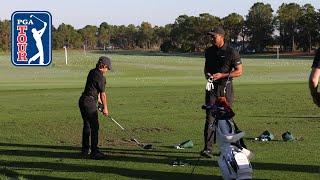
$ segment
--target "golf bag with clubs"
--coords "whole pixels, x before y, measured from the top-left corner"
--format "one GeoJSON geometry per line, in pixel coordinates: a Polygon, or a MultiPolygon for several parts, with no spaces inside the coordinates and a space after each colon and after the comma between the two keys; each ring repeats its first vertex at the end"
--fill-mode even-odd
{"type": "Polygon", "coordinates": [[[240,141],[245,134],[238,129],[235,123],[232,118],[233,118],[235,114],[228,104],[225,97],[218,97],[214,105],[206,106],[206,108],[211,110],[212,115],[215,117],[216,137],[219,148],[221,153],[218,162],[219,166],[221,170],[222,176],[225,180],[234,179],[252,179],[252,167],[250,161],[253,155],[248,149],[246,149],[243,141],[244,140],[240,141]]]}

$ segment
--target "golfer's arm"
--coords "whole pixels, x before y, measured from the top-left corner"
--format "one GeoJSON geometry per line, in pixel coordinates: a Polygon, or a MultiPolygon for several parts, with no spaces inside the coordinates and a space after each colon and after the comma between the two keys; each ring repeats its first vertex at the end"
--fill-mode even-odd
{"type": "Polygon", "coordinates": [[[98,103],[102,104],[102,101],[100,97],[101,97],[99,92],[98,97],[98,103]]]}
{"type": "Polygon", "coordinates": [[[237,65],[234,70],[234,71],[231,72],[231,77],[238,77],[242,75],[243,69],[242,64],[238,65],[237,65]]]}
{"type": "Polygon", "coordinates": [[[107,94],[105,92],[101,92],[100,94],[100,98],[101,102],[104,106],[104,107],[108,109],[107,106],[107,94]]]}
{"type": "Polygon", "coordinates": [[[320,73],[320,68],[312,68],[312,70],[310,74],[309,81],[309,87],[311,95],[314,96],[316,93],[317,95],[317,90],[318,84],[320,73]]]}
{"type": "MultiPolygon", "coordinates": [[[[235,78],[233,77],[238,77],[242,75],[243,69],[242,64],[238,65],[237,65],[234,70],[230,73],[230,77],[235,78]]],[[[223,73],[223,78],[227,78],[229,75],[229,73],[223,73]]]]}

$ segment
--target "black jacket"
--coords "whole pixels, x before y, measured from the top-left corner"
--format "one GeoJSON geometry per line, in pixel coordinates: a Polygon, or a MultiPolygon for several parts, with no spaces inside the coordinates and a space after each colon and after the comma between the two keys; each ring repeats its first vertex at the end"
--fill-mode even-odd
{"type": "MultiPolygon", "coordinates": [[[[204,73],[206,77],[207,78],[208,78],[207,73],[213,74],[218,73],[226,73],[231,72],[233,68],[234,68],[238,65],[242,64],[241,59],[239,53],[227,44],[225,43],[223,47],[219,48],[215,46],[212,46],[205,50],[205,60],[204,73]]],[[[222,81],[226,81],[226,78],[221,80],[222,81]]]]}

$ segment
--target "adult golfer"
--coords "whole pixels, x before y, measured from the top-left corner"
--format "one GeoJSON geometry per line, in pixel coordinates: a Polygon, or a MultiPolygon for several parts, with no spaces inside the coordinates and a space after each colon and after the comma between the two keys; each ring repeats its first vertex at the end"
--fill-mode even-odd
{"type": "Polygon", "coordinates": [[[319,47],[314,58],[313,65],[312,63],[312,68],[309,79],[309,87],[311,95],[313,99],[313,101],[319,108],[320,106],[320,93],[318,93],[318,85],[320,74],[320,49],[319,47]]]}
{"type": "Polygon", "coordinates": [[[103,75],[107,73],[107,71],[111,69],[111,60],[107,57],[103,56],[99,58],[95,68],[90,70],[89,74],[88,74],[86,83],[85,88],[79,100],[79,106],[81,114],[83,121],[82,146],[82,153],[86,158],[89,154],[91,159],[101,159],[105,157],[105,155],[99,151],[98,146],[98,137],[99,125],[97,107],[98,102],[103,104],[104,106],[102,113],[106,116],[108,115],[107,100],[107,95],[105,92],[106,79],[103,75]],[[91,152],[90,154],[89,138],[91,134],[91,152]]]}
{"type": "MultiPolygon", "coordinates": [[[[233,91],[232,78],[241,76],[242,72],[242,64],[239,53],[236,51],[226,43],[224,38],[225,32],[222,27],[216,27],[206,34],[211,35],[213,46],[209,47],[205,52],[205,57],[204,74],[206,79],[212,83],[209,89],[206,87],[205,97],[205,101],[206,105],[210,105],[214,103],[217,97],[225,96],[230,106],[232,105],[233,101],[233,91]]],[[[204,130],[204,148],[200,154],[205,157],[212,158],[212,146],[214,141],[215,133],[215,129],[214,118],[210,112],[210,110],[206,110],[206,118],[204,130]]]]}

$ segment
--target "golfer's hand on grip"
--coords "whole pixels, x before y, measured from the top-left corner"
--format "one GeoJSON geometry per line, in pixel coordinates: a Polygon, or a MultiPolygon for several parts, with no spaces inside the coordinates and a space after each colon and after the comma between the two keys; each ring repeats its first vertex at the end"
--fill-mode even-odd
{"type": "Polygon", "coordinates": [[[104,116],[108,116],[109,114],[108,110],[105,106],[102,112],[104,116]]]}
{"type": "Polygon", "coordinates": [[[220,79],[223,78],[223,74],[221,73],[216,73],[212,75],[212,76],[215,81],[220,79]]]}

